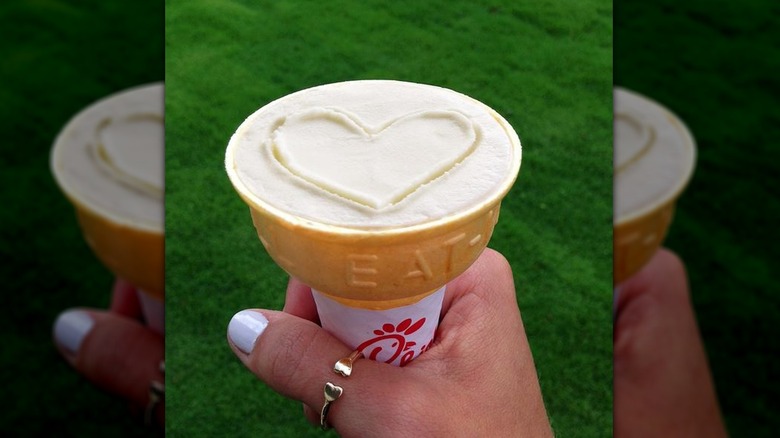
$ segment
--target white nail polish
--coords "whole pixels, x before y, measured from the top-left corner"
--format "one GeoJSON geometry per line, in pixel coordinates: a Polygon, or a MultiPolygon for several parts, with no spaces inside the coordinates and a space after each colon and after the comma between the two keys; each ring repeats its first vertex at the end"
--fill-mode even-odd
{"type": "Polygon", "coordinates": [[[54,336],[57,343],[66,350],[73,354],[77,354],[83,340],[93,327],[94,323],[91,317],[86,311],[73,309],[65,311],[59,315],[54,325],[54,336]]]}
{"type": "Polygon", "coordinates": [[[263,314],[256,311],[248,310],[243,310],[234,315],[229,324],[228,329],[228,335],[232,342],[244,353],[249,354],[252,350],[257,339],[263,332],[268,325],[268,321],[263,314]]]}

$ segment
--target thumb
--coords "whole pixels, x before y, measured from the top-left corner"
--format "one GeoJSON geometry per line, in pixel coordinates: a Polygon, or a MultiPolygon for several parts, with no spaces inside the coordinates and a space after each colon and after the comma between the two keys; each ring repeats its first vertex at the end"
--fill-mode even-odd
{"type": "Polygon", "coordinates": [[[252,309],[239,312],[231,319],[227,331],[229,345],[243,364],[275,391],[287,397],[301,401],[307,406],[309,421],[316,419],[324,403],[323,387],[328,382],[343,389],[343,395],[334,403],[327,418],[328,423],[343,437],[365,436],[367,431],[396,431],[409,426],[396,424],[393,419],[406,417],[396,412],[406,405],[403,390],[417,387],[412,382],[411,367],[401,368],[367,359],[356,361],[354,373],[347,379],[333,372],[336,361],[349,355],[352,350],[313,322],[282,312],[252,309]]]}
{"type": "MultiPolygon", "coordinates": [[[[133,406],[147,408],[151,401],[150,389],[153,382],[164,383],[164,376],[161,368],[164,355],[164,342],[162,336],[152,331],[137,321],[129,319],[113,313],[89,309],[70,309],[60,314],[54,325],[54,339],[58,349],[65,359],[81,374],[100,388],[129,400],[133,406]]],[[[164,417],[164,400],[160,400],[154,414],[157,421],[162,424],[164,417]]]]}

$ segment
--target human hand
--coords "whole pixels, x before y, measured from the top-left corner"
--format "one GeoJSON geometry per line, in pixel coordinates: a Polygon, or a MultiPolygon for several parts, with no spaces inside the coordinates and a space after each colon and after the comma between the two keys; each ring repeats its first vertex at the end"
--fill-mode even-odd
{"type": "Polygon", "coordinates": [[[727,436],[720,412],[706,356],[690,300],[685,268],[681,260],[670,251],[661,248],[642,270],[619,286],[614,327],[614,437],[723,437],[727,436]]]}
{"type": "MultiPolygon", "coordinates": [[[[53,332],[55,344],[61,354],[72,367],[98,387],[128,400],[135,411],[144,411],[150,407],[150,382],[165,382],[161,366],[164,356],[164,337],[141,322],[142,312],[137,290],[125,281],[117,279],[113,287],[111,308],[107,311],[83,308],[69,309],[60,314],[55,322],[53,332]]],[[[164,397],[148,413],[161,426],[164,422],[164,397]]]]}
{"type": "Polygon", "coordinates": [[[510,436],[551,437],[552,433],[545,409],[531,353],[517,305],[511,268],[499,253],[487,248],[476,262],[464,273],[448,284],[443,304],[441,321],[433,344],[424,354],[402,368],[365,359],[357,360],[350,378],[340,377],[333,372],[335,362],[351,353],[350,349],[316,324],[317,315],[310,288],[295,280],[289,282],[284,311],[246,310],[235,314],[228,327],[228,341],[235,354],[248,368],[273,389],[283,395],[303,402],[305,415],[312,424],[320,425],[319,414],[324,402],[323,387],[327,381],[343,387],[343,396],[332,403],[327,422],[343,437],[370,436],[510,436]]]}

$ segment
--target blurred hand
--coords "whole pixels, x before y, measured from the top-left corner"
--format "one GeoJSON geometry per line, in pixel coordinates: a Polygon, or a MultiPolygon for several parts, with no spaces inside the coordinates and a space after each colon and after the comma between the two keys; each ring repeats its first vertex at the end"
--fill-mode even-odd
{"type": "Polygon", "coordinates": [[[551,437],[552,433],[545,409],[531,353],[517,305],[511,269],[505,259],[497,252],[487,249],[466,272],[447,285],[441,320],[434,343],[426,352],[403,368],[364,359],[355,362],[352,375],[346,379],[331,371],[336,361],[349,355],[351,350],[316,324],[317,312],[309,288],[294,280],[290,281],[284,311],[246,310],[234,315],[228,329],[228,341],[235,354],[255,374],[278,393],[303,402],[305,415],[314,424],[319,425],[319,414],[324,402],[323,385],[329,381],[343,387],[343,396],[331,404],[328,422],[343,437],[432,436],[508,436],[551,437]]]}
{"type": "Polygon", "coordinates": [[[668,250],[661,249],[641,271],[619,286],[614,327],[614,436],[619,438],[634,437],[723,437],[727,436],[720,412],[706,356],[690,300],[685,268],[680,259],[668,250]]]}
{"type": "MultiPolygon", "coordinates": [[[[114,283],[111,308],[107,311],[82,308],[69,309],[60,314],[54,326],[54,341],[62,356],[80,373],[97,386],[128,400],[137,412],[144,412],[150,401],[149,389],[152,381],[165,382],[160,365],[164,357],[164,338],[141,322],[142,314],[137,290],[126,281],[118,280],[114,283]]],[[[154,411],[154,417],[158,424],[164,424],[164,400],[161,401],[154,411]]]]}

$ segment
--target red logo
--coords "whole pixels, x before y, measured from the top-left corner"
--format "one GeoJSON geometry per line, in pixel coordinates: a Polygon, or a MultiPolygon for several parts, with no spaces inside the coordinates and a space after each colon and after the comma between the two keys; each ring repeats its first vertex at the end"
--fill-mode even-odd
{"type": "MultiPolygon", "coordinates": [[[[375,337],[367,340],[357,347],[357,350],[362,351],[365,356],[372,360],[377,360],[377,356],[386,348],[393,352],[389,359],[385,360],[386,363],[391,363],[402,354],[400,365],[403,366],[409,362],[415,355],[413,348],[418,344],[414,341],[408,341],[406,337],[418,331],[425,323],[426,319],[422,318],[412,324],[412,318],[408,318],[395,325],[391,323],[386,323],[382,325],[381,329],[374,330],[375,337]]],[[[421,352],[426,350],[428,345],[422,347],[421,352]]]]}

